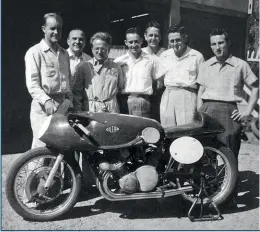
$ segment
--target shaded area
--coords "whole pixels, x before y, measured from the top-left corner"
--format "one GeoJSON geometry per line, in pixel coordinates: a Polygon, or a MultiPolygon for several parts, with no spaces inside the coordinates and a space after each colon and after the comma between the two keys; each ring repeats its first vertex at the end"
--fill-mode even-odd
{"type": "Polygon", "coordinates": [[[204,56],[205,60],[209,59],[214,55],[211,49],[210,44],[209,36],[212,29],[217,28],[223,28],[227,30],[229,34],[230,38],[232,42],[231,46],[231,50],[232,54],[236,56],[241,58],[245,58],[246,25],[247,21],[246,18],[231,17],[231,16],[217,14],[208,12],[204,12],[192,9],[185,8],[181,8],[181,13],[182,17],[181,20],[182,24],[186,26],[190,39],[190,46],[195,49],[201,52],[204,56]]]}
{"type": "MultiPolygon", "coordinates": [[[[75,218],[88,217],[108,212],[120,213],[120,218],[131,219],[140,219],[163,218],[179,218],[186,217],[191,206],[191,203],[183,200],[180,196],[171,197],[162,199],[155,199],[137,200],[113,202],[103,199],[97,200],[94,205],[74,207],[69,213],[55,220],[57,221],[75,218]]],[[[230,208],[226,205],[220,206],[220,211],[224,219],[226,214],[229,214],[248,211],[259,208],[259,174],[252,171],[243,171],[239,173],[241,183],[240,184],[238,198],[237,197],[238,208],[230,208]]],[[[87,195],[81,195],[79,201],[85,201],[99,196],[99,191],[94,189],[87,195]]],[[[199,207],[195,207],[192,215],[198,215],[200,211],[199,207]]],[[[215,214],[214,210],[205,207],[205,213],[210,213],[215,214]]]]}

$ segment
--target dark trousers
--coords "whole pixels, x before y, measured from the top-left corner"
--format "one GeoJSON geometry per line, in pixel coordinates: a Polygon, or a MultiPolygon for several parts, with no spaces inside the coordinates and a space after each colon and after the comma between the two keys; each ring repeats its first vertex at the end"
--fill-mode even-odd
{"type": "Polygon", "coordinates": [[[164,89],[162,90],[160,90],[155,93],[157,94],[152,95],[150,99],[151,99],[151,117],[159,122],[160,122],[160,106],[162,95],[164,91],[164,89]]]}
{"type": "MultiPolygon", "coordinates": [[[[238,156],[240,148],[241,142],[241,129],[242,127],[240,122],[236,121],[234,121],[231,117],[233,111],[237,109],[237,107],[236,103],[223,102],[219,101],[204,101],[202,106],[199,110],[208,114],[218,121],[220,124],[225,130],[226,131],[222,133],[218,135],[217,134],[217,139],[231,149],[231,150],[235,156],[237,163],[237,168],[238,166],[238,156]]],[[[240,183],[239,177],[236,181],[236,187],[234,191],[229,197],[226,202],[230,202],[232,199],[236,199],[237,193],[238,195],[239,181],[240,183]]]]}
{"type": "Polygon", "coordinates": [[[240,151],[241,139],[241,123],[237,121],[234,121],[231,117],[233,111],[237,109],[237,107],[236,103],[225,102],[217,101],[204,101],[202,106],[199,110],[208,114],[219,122],[219,123],[225,130],[226,131],[218,135],[217,136],[218,140],[224,144],[231,149],[235,156],[237,160],[238,159],[239,149],[240,151]]]}

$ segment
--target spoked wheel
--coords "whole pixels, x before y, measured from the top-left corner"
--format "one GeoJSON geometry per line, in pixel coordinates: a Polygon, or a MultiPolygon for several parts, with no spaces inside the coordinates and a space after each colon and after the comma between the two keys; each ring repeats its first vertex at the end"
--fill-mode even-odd
{"type": "Polygon", "coordinates": [[[45,190],[44,186],[48,176],[55,162],[58,155],[46,148],[37,148],[27,152],[15,162],[8,175],[6,181],[6,192],[8,201],[12,207],[19,215],[28,220],[46,221],[51,220],[63,214],[73,207],[75,204],[80,191],[81,181],[80,171],[76,168],[73,169],[71,165],[64,160],[63,159],[48,190],[45,190]]]}
{"type": "MultiPolygon", "coordinates": [[[[238,172],[236,162],[237,162],[233,154],[229,149],[225,147],[221,147],[218,149],[211,147],[204,147],[204,154],[200,161],[196,164],[187,166],[185,165],[180,165],[178,169],[184,170],[184,172],[192,174],[190,177],[184,178],[177,178],[177,182],[179,186],[184,186],[187,184],[194,186],[194,192],[185,193],[181,196],[186,199],[192,202],[195,200],[198,195],[200,186],[201,174],[205,177],[205,188],[209,196],[215,203],[219,205],[226,201],[233,192],[236,186],[236,181],[238,176],[238,172]]],[[[205,198],[203,202],[205,203],[209,202],[209,198],[205,198]]],[[[200,204],[200,198],[196,203],[200,204]]]]}

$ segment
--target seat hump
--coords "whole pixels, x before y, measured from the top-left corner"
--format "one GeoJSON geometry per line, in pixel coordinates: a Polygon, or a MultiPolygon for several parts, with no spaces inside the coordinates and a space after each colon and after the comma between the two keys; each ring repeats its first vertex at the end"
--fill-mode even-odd
{"type": "Polygon", "coordinates": [[[173,138],[185,136],[196,136],[214,134],[225,132],[222,126],[213,118],[209,115],[203,112],[197,112],[192,122],[187,124],[164,128],[166,138],[173,138]]]}

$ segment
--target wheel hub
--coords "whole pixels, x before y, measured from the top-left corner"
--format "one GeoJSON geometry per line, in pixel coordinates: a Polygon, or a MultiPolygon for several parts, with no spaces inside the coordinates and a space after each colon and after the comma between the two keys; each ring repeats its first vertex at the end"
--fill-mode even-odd
{"type": "Polygon", "coordinates": [[[30,173],[27,179],[25,188],[25,192],[29,202],[34,201],[40,203],[44,203],[49,202],[58,197],[60,194],[63,188],[63,181],[59,173],[58,172],[56,173],[50,186],[47,191],[44,187],[45,184],[48,176],[52,167],[42,167],[37,169],[30,173]]]}

